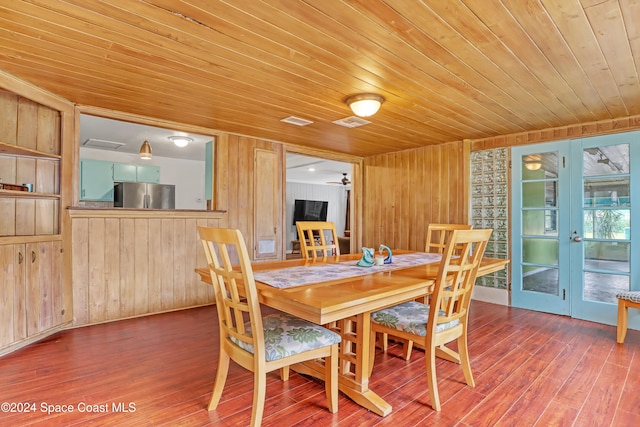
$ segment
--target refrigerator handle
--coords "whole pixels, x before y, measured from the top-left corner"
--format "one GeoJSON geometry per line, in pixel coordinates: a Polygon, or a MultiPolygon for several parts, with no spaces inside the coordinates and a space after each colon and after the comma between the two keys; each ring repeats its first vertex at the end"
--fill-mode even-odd
{"type": "Polygon", "coordinates": [[[143,204],[144,208],[148,208],[149,206],[149,197],[151,197],[147,194],[144,195],[144,200],[143,204]]]}

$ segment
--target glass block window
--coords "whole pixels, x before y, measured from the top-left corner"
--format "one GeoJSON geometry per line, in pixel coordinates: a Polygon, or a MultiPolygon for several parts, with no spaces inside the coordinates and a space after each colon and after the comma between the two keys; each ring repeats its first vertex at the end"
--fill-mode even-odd
{"type": "MultiPolygon", "coordinates": [[[[486,228],[492,228],[493,232],[486,249],[485,256],[493,258],[501,258],[505,259],[509,257],[508,238],[508,152],[506,148],[501,148],[471,152],[471,204],[472,208],[471,223],[475,229],[486,228]]],[[[476,285],[503,289],[508,289],[508,264],[504,269],[477,279],[476,285]]]]}

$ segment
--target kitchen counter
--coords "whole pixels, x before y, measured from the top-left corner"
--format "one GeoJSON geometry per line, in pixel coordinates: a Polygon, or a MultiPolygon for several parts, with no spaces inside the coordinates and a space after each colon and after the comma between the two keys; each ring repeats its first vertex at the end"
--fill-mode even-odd
{"type": "Polygon", "coordinates": [[[226,215],[227,211],[216,210],[216,211],[181,209],[146,209],[89,207],[73,206],[66,208],[72,218],[165,218],[169,218],[176,219],[180,218],[189,219],[221,219],[226,215]]]}

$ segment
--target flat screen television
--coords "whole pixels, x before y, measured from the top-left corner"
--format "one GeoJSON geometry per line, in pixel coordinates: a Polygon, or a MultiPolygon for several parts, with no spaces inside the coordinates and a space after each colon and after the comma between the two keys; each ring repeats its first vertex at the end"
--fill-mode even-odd
{"type": "Polygon", "coordinates": [[[327,215],[328,201],[300,200],[296,199],[295,201],[293,217],[293,226],[299,221],[327,221],[327,215]]]}

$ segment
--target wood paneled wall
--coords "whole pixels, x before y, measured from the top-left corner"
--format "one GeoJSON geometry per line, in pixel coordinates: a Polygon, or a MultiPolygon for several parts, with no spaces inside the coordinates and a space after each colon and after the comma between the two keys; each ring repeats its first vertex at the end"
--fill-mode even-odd
{"type": "Polygon", "coordinates": [[[73,240],[73,284],[74,326],[79,326],[207,304],[214,302],[213,289],[200,281],[193,269],[206,265],[206,259],[197,232],[197,226],[226,227],[226,215],[211,219],[166,216],[132,217],[106,210],[103,216],[95,212],[78,209],[71,212],[73,240]]]}
{"type": "MultiPolygon", "coordinates": [[[[255,179],[261,179],[255,176],[256,170],[254,162],[255,149],[274,151],[278,156],[278,170],[280,171],[279,190],[280,198],[271,202],[278,204],[280,215],[275,226],[279,228],[282,221],[284,197],[283,192],[284,178],[284,144],[236,135],[223,134],[217,137],[215,146],[214,189],[214,209],[228,211],[228,228],[239,228],[245,238],[248,249],[251,255],[256,244],[254,233],[255,216],[260,214],[260,207],[255,205],[255,179]]],[[[278,237],[281,243],[285,241],[286,236],[285,229],[278,229],[278,237]]],[[[284,257],[284,250],[281,248],[279,256],[284,257]]]]}
{"type": "Polygon", "coordinates": [[[365,158],[364,163],[363,212],[362,229],[362,246],[377,248],[381,243],[393,248],[415,250],[424,250],[427,227],[429,223],[468,223],[469,142],[455,142],[441,145],[365,158]]]}

